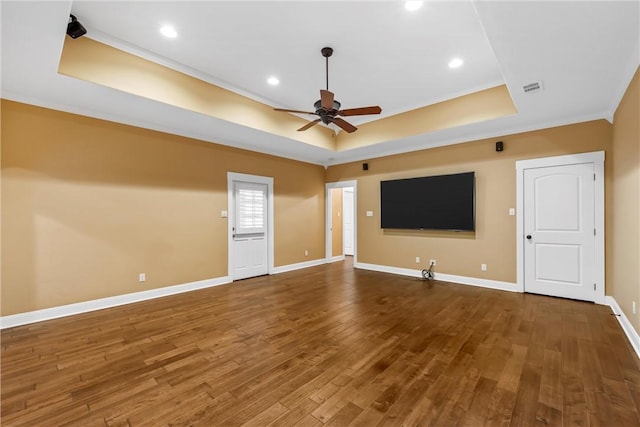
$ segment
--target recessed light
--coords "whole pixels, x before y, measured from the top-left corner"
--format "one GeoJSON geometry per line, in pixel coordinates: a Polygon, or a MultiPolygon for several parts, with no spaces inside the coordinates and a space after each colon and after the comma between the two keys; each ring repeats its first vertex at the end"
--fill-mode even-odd
{"type": "Polygon", "coordinates": [[[409,11],[415,11],[421,8],[422,7],[424,2],[422,1],[406,1],[405,4],[405,9],[409,11]]]}
{"type": "Polygon", "coordinates": [[[280,82],[278,78],[274,76],[270,76],[267,80],[268,84],[275,86],[279,84],[280,82]]]}
{"type": "Polygon", "coordinates": [[[165,37],[170,38],[176,38],[177,36],[177,32],[173,27],[169,25],[166,25],[162,27],[161,26],[160,31],[165,37]]]}
{"type": "Polygon", "coordinates": [[[463,65],[464,61],[462,59],[458,58],[453,58],[448,64],[449,68],[455,69],[453,68],[458,68],[463,65]]]}

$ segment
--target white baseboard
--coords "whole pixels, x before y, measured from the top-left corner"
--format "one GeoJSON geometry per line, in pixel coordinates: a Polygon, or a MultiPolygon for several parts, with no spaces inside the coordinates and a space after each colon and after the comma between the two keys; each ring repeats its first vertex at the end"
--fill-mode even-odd
{"type": "MultiPolygon", "coordinates": [[[[0,317],[0,329],[8,328],[78,314],[89,312],[157,298],[230,283],[234,280],[229,276],[159,288],[150,290],[115,296],[55,307],[0,317]]],[[[324,264],[327,262],[324,258],[310,261],[282,266],[274,268],[273,274],[281,273],[324,264]]]]}
{"type": "Polygon", "coordinates": [[[346,260],[345,259],[345,255],[338,255],[340,256],[335,256],[330,259],[329,262],[330,263],[342,261],[346,260]]]}
{"type": "MultiPolygon", "coordinates": [[[[453,275],[441,273],[434,273],[434,279],[444,281],[455,283],[507,291],[518,292],[517,285],[513,283],[470,277],[453,275]]],[[[422,277],[422,270],[417,270],[380,265],[357,262],[354,266],[356,268],[402,275],[420,278],[422,277]]]]}
{"type": "Polygon", "coordinates": [[[306,261],[304,262],[275,267],[272,274],[277,274],[296,270],[315,266],[322,265],[326,263],[326,259],[315,259],[317,260],[306,261]]]}
{"type": "Polygon", "coordinates": [[[519,292],[516,283],[506,282],[486,279],[471,277],[461,276],[439,273],[434,273],[434,279],[449,282],[474,286],[492,289],[514,292],[519,292]]]}
{"type": "Polygon", "coordinates": [[[83,313],[157,298],[225,284],[231,282],[231,278],[227,276],[160,288],[88,301],[50,308],[0,317],[0,329],[8,328],[83,313]]]}
{"type": "Polygon", "coordinates": [[[640,336],[624,313],[615,300],[612,296],[606,296],[605,299],[606,305],[609,305],[618,320],[630,343],[635,351],[637,356],[640,358],[640,336]]]}

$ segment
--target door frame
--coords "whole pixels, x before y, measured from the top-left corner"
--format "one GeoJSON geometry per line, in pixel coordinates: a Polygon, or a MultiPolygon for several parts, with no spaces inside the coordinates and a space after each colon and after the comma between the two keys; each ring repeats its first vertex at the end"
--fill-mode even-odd
{"type": "Polygon", "coordinates": [[[325,184],[325,204],[326,208],[325,221],[325,258],[327,263],[344,259],[344,246],[343,249],[343,256],[338,259],[333,259],[332,252],[331,214],[332,215],[331,189],[351,187],[353,188],[353,211],[354,243],[354,266],[357,262],[357,180],[350,180],[348,181],[343,181],[328,183],[325,184]]]}
{"type": "Polygon", "coordinates": [[[594,278],[596,285],[595,303],[605,304],[605,224],[604,219],[605,209],[604,186],[604,167],[605,151],[592,152],[516,161],[516,216],[517,227],[516,234],[517,262],[517,290],[525,293],[524,278],[524,246],[525,242],[524,229],[524,170],[539,168],[590,163],[594,165],[595,178],[594,189],[594,201],[595,207],[594,224],[596,231],[595,239],[594,270],[594,278]]]}
{"type": "Polygon", "coordinates": [[[232,226],[235,213],[234,192],[234,182],[239,181],[267,185],[267,229],[265,234],[267,239],[267,258],[268,274],[274,274],[275,270],[274,265],[274,226],[273,177],[269,177],[254,175],[232,172],[227,172],[227,183],[228,205],[227,219],[228,231],[228,276],[233,282],[233,265],[233,233],[232,226]]]}

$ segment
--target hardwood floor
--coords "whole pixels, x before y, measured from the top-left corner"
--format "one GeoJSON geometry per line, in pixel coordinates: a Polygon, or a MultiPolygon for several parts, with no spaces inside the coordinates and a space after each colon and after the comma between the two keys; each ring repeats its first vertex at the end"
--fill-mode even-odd
{"type": "Polygon", "coordinates": [[[232,284],[76,316],[13,328],[2,331],[1,421],[3,426],[152,426],[175,425],[228,426],[391,426],[406,425],[429,426],[640,426],[640,366],[609,307],[534,295],[512,293],[357,270],[342,262],[232,284]]]}

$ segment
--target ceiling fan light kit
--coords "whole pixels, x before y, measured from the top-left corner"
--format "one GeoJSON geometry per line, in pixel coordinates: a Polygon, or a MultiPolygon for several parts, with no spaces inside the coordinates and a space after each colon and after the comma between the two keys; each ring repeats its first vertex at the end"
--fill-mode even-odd
{"type": "Polygon", "coordinates": [[[320,89],[320,99],[314,103],[315,112],[275,108],[276,111],[317,115],[319,118],[310,122],[298,129],[298,131],[305,131],[320,122],[328,125],[332,123],[349,133],[355,132],[358,128],[338,116],[351,116],[375,114],[380,114],[382,110],[380,106],[372,106],[341,110],[341,103],[335,100],[333,92],[329,91],[328,84],[328,59],[333,53],[332,47],[325,47],[320,50],[322,55],[325,59],[326,65],[326,89],[320,89]]]}

